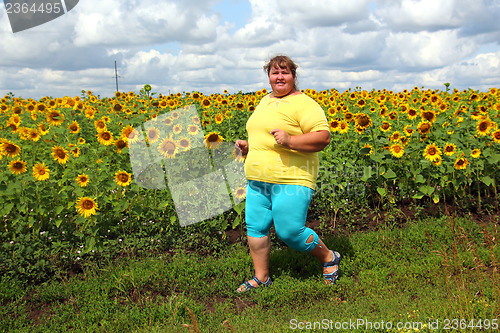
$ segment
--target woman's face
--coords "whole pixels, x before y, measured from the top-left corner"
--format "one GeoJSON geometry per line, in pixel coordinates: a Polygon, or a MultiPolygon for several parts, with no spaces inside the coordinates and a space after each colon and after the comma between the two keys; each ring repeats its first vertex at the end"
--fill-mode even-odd
{"type": "Polygon", "coordinates": [[[284,96],[288,94],[293,90],[295,81],[292,72],[288,68],[272,67],[269,73],[269,82],[273,91],[273,95],[276,97],[280,97],[284,96]]]}

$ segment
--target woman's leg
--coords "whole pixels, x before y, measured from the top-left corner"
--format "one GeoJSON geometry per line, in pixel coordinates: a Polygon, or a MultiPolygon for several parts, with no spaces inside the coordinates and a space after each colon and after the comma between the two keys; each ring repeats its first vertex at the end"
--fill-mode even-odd
{"type": "MultiPolygon", "coordinates": [[[[322,263],[328,263],[334,260],[334,254],[330,250],[313,230],[305,226],[309,205],[313,194],[313,190],[302,186],[294,185],[275,185],[272,190],[273,214],[274,223],[278,236],[289,246],[299,251],[309,252],[322,263]]],[[[323,274],[330,274],[338,269],[338,265],[323,267],[323,274]]],[[[325,283],[330,282],[325,279],[325,283]]]]}
{"type": "MultiPolygon", "coordinates": [[[[309,252],[312,255],[318,259],[322,264],[325,263],[330,262],[334,260],[334,256],[331,250],[329,250],[322,240],[318,236],[318,245],[309,252]]],[[[323,267],[323,274],[330,274],[337,270],[338,270],[338,265],[333,265],[335,266],[323,267]]],[[[311,235],[308,240],[308,242],[313,242],[313,235],[311,235]]],[[[326,284],[330,283],[330,281],[326,280],[325,281],[326,284]]]]}
{"type": "MultiPolygon", "coordinates": [[[[247,236],[251,256],[254,264],[255,276],[262,282],[266,282],[269,277],[269,261],[271,245],[270,239],[268,235],[259,238],[247,236]]],[[[248,282],[255,287],[258,287],[257,283],[253,279],[248,282]]],[[[237,291],[244,291],[245,287],[244,286],[240,286],[237,291]]]]}
{"type": "MultiPolygon", "coordinates": [[[[271,244],[268,233],[272,225],[271,204],[270,196],[267,187],[267,183],[253,181],[249,181],[247,188],[246,199],[245,217],[247,229],[247,238],[251,256],[254,264],[255,275],[259,281],[266,282],[269,277],[269,260],[271,244]]],[[[252,286],[257,287],[257,282],[252,279],[248,281],[252,286]]],[[[240,292],[245,290],[245,286],[241,285],[238,289],[240,292]]]]}

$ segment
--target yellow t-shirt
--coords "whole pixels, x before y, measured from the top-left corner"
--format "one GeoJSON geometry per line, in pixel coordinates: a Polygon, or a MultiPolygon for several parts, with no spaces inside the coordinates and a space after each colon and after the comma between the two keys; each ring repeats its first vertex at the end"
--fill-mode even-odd
{"type": "Polygon", "coordinates": [[[301,185],[315,189],[317,176],[319,168],[319,158],[317,152],[311,153],[293,150],[276,143],[274,137],[270,132],[274,129],[281,129],[293,136],[321,130],[330,130],[323,109],[311,98],[304,94],[288,95],[283,98],[274,98],[267,95],[263,98],[247,122],[246,127],[248,135],[249,151],[245,163],[245,172],[247,179],[280,184],[290,184],[301,185]]]}

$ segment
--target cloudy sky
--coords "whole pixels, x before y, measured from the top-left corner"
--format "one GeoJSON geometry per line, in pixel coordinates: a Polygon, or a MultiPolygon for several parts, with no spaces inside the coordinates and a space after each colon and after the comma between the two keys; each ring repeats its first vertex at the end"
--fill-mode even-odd
{"type": "Polygon", "coordinates": [[[81,0],[76,7],[61,17],[32,29],[13,33],[4,7],[0,7],[0,97],[9,92],[24,98],[75,96],[88,89],[101,96],[112,96],[116,90],[114,64],[117,63],[119,91],[136,91],[148,82],[159,93],[198,91],[205,93],[248,92],[269,87],[262,67],[270,56],[280,53],[288,54],[299,66],[299,87],[320,90],[334,88],[343,91],[350,88],[404,90],[416,86],[434,89],[444,89],[443,83],[449,82],[452,88],[486,90],[492,87],[500,87],[500,0],[205,0],[81,0]]]}

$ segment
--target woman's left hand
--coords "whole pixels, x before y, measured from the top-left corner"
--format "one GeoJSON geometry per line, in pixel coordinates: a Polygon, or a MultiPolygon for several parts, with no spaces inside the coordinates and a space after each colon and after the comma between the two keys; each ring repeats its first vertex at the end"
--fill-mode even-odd
{"type": "Polygon", "coordinates": [[[289,148],[291,137],[288,133],[283,130],[279,129],[275,129],[270,132],[274,137],[277,143],[286,147],[289,148]]]}

